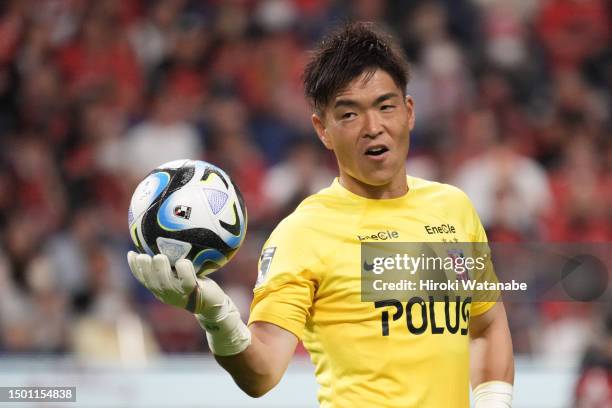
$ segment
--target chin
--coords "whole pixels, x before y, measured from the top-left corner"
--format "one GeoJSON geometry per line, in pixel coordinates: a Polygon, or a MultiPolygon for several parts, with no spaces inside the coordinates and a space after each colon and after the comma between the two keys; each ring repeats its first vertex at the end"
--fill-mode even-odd
{"type": "Polygon", "coordinates": [[[390,184],[393,180],[394,177],[389,175],[384,175],[380,174],[382,175],[369,175],[360,180],[363,183],[372,186],[381,187],[390,184]]]}

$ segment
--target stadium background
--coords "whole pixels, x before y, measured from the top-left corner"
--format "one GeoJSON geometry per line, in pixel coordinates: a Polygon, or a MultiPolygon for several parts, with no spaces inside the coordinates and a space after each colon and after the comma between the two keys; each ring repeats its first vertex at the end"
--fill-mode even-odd
{"type": "MultiPolygon", "coordinates": [[[[243,192],[249,212],[249,228],[245,244],[232,262],[214,277],[237,303],[246,319],[261,244],[269,232],[303,197],[330,183],[336,169],[331,155],[320,147],[310,126],[309,109],[303,98],[299,77],[309,48],[333,24],[351,19],[377,21],[398,36],[413,66],[409,91],[416,101],[417,123],[408,161],[409,173],[458,185],[472,197],[492,241],[612,242],[612,168],[610,6],[604,0],[491,0],[399,1],[266,0],[204,1],[174,0],[7,0],[0,2],[0,386],[71,381],[80,385],[82,406],[163,406],[164,394],[171,393],[173,406],[208,406],[244,406],[226,374],[210,363],[203,333],[189,314],[160,304],[130,276],[124,254],[131,246],[126,226],[128,201],[137,182],[159,163],[185,157],[209,160],[228,171],[243,192]],[[114,401],[104,388],[124,390],[114,401]],[[178,393],[180,380],[193,385],[178,393]]],[[[543,303],[508,307],[517,361],[517,403],[518,407],[571,406],[577,393],[597,407],[612,407],[611,345],[612,313],[600,304],[543,303]]],[[[314,405],[314,384],[302,349],[298,351],[297,363],[279,389],[252,406],[308,406],[314,405]]]]}

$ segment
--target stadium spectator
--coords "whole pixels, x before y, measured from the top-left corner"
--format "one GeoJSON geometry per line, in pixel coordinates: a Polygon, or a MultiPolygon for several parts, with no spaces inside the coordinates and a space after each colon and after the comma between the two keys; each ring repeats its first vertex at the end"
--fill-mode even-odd
{"type": "Polygon", "coordinates": [[[185,116],[185,100],[178,95],[162,93],[154,98],[151,117],[129,130],[126,136],[122,159],[130,175],[136,180],[141,178],[160,164],[182,158],[201,159],[204,155],[204,149],[201,137],[196,127],[189,122],[185,116]]]}

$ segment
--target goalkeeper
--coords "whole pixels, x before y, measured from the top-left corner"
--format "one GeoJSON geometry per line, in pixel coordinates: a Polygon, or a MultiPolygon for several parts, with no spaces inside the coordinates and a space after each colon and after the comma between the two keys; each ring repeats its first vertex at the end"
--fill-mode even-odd
{"type": "Polygon", "coordinates": [[[239,387],[252,397],[262,396],[279,382],[300,339],[309,351],[320,387],[318,397],[321,407],[393,407],[444,408],[469,407],[470,384],[476,408],[510,408],[514,370],[511,339],[502,302],[471,302],[461,331],[450,325],[442,303],[421,301],[421,308],[405,309],[361,301],[360,243],[374,240],[416,242],[486,242],[486,234],[466,194],[451,186],[406,176],[405,163],[409,148],[409,136],[415,121],[414,100],[405,93],[409,75],[407,62],[392,39],[365,23],[351,23],[335,32],[319,45],[304,72],[305,93],[313,108],[312,125],[323,145],[335,154],[340,174],[329,187],[303,201],[296,210],[278,225],[264,245],[259,263],[259,270],[248,326],[244,324],[233,302],[211,278],[197,278],[190,260],[177,261],[175,274],[165,256],[127,254],[132,273],[163,302],[192,311],[206,333],[209,345],[219,364],[230,373],[239,387]]]}

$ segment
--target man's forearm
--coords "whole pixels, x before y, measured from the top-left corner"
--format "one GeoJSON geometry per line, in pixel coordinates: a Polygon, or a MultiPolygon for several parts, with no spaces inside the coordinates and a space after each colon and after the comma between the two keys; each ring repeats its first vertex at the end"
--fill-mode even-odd
{"type": "Polygon", "coordinates": [[[473,389],[480,384],[489,381],[503,381],[512,384],[514,381],[514,362],[511,336],[508,328],[506,314],[501,302],[494,307],[491,318],[474,327],[474,331],[470,327],[471,335],[470,352],[471,368],[471,380],[473,389]]]}
{"type": "Polygon", "coordinates": [[[489,381],[504,381],[511,384],[514,382],[514,363],[512,347],[509,341],[509,337],[499,336],[494,333],[490,333],[482,337],[472,339],[470,347],[471,349],[471,381],[473,389],[480,384],[489,381]]]}
{"type": "Polygon", "coordinates": [[[484,315],[476,317],[470,324],[471,348],[471,381],[473,392],[474,408],[510,408],[512,404],[514,373],[514,363],[511,337],[508,326],[504,307],[502,303],[498,303],[484,315]]]}
{"type": "Polygon", "coordinates": [[[245,350],[238,354],[230,356],[214,356],[218,363],[231,375],[238,386],[251,397],[260,397],[274,387],[280,380],[286,369],[297,344],[297,338],[292,334],[274,325],[266,323],[256,323],[250,326],[251,334],[251,343],[245,350]]]}
{"type": "Polygon", "coordinates": [[[216,361],[231,375],[238,386],[247,394],[252,397],[259,397],[263,395],[277,384],[280,378],[275,375],[276,371],[264,344],[259,341],[256,337],[252,337],[252,341],[248,348],[236,355],[232,356],[215,356],[216,361]]]}

